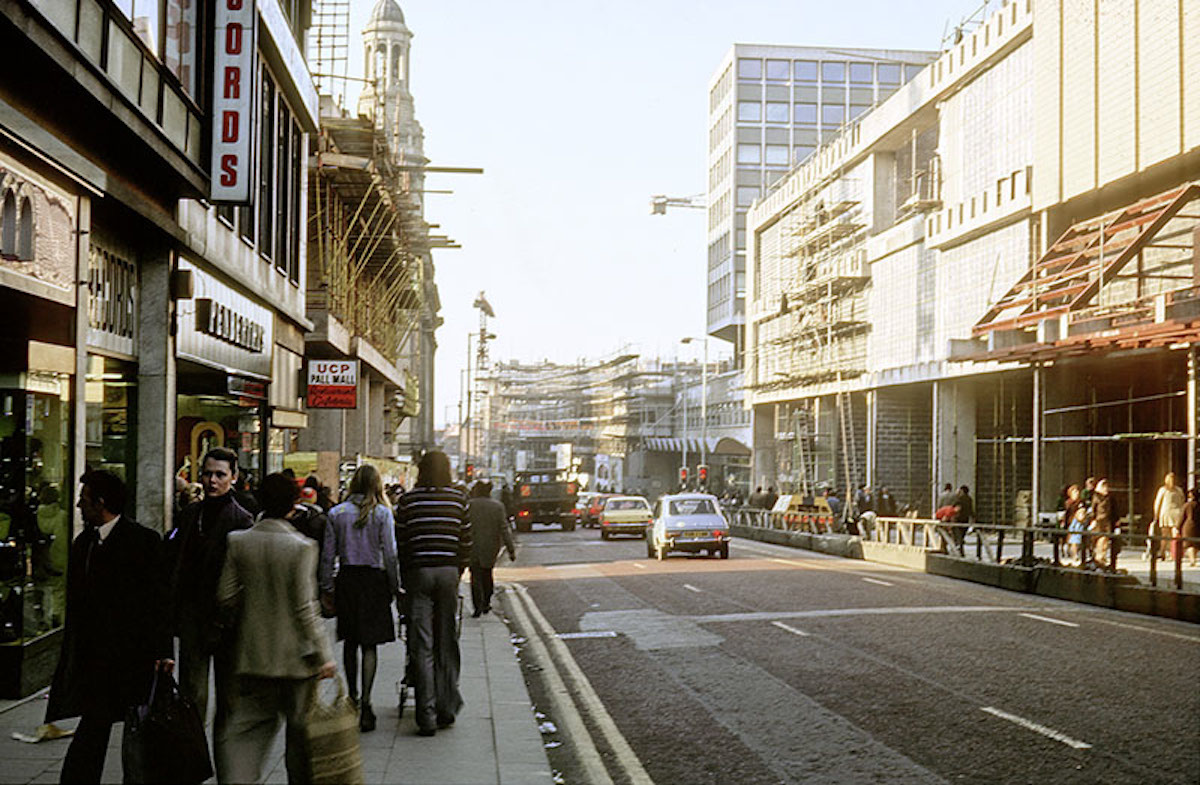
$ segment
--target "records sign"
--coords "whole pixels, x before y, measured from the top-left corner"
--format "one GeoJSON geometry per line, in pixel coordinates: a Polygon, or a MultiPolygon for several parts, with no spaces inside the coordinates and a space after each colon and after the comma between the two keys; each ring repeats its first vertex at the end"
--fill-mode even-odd
{"type": "Polygon", "coordinates": [[[212,120],[212,148],[210,176],[210,202],[249,204],[253,177],[252,160],[252,130],[255,60],[255,32],[257,28],[254,0],[217,0],[214,21],[214,56],[212,120]]]}
{"type": "Polygon", "coordinates": [[[307,379],[307,389],[306,404],[308,408],[330,408],[353,409],[357,406],[357,392],[359,360],[309,360],[307,379]]]}

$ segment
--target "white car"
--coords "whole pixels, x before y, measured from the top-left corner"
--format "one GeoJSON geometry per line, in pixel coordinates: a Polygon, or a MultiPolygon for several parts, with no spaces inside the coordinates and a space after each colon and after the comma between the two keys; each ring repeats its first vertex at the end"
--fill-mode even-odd
{"type": "Polygon", "coordinates": [[[686,493],[661,497],[656,501],[653,511],[653,521],[647,543],[647,557],[663,560],[673,551],[696,553],[704,552],[725,559],[729,558],[729,525],[722,513],[715,496],[699,493],[686,493]]]}

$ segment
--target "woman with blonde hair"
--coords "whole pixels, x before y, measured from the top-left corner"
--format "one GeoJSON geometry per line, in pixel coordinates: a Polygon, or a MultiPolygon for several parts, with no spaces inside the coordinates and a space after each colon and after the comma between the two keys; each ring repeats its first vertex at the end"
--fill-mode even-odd
{"type": "Polygon", "coordinates": [[[330,510],[324,538],[320,576],[322,603],[337,613],[337,638],[344,641],[344,663],[351,696],[358,699],[358,649],[362,649],[362,680],[360,728],[364,733],[375,729],[376,719],[372,709],[371,692],[377,669],[377,646],[395,640],[395,630],[390,601],[401,596],[398,572],[393,515],[384,494],[381,476],[372,465],[361,465],[352,477],[347,499],[330,510]]]}

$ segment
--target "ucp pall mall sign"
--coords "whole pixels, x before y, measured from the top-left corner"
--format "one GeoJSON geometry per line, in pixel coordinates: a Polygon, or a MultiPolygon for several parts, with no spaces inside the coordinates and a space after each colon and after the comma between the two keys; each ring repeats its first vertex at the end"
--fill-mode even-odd
{"type": "Polygon", "coordinates": [[[214,17],[214,31],[212,127],[212,146],[210,184],[210,202],[245,204],[249,202],[253,177],[252,145],[253,135],[256,13],[254,0],[217,0],[214,17]]]}
{"type": "Polygon", "coordinates": [[[343,409],[352,409],[357,407],[357,392],[359,365],[359,360],[309,360],[308,369],[306,404],[308,408],[343,409]]]}

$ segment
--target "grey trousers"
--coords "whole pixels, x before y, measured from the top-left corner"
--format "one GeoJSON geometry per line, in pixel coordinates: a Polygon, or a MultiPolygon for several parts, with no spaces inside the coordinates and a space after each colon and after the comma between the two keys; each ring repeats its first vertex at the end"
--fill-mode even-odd
{"type": "Polygon", "coordinates": [[[434,729],[438,723],[452,722],[464,703],[459,691],[460,655],[456,626],[459,574],[455,566],[413,568],[411,572],[411,616],[409,636],[409,646],[415,682],[416,720],[419,729],[434,729]]]}
{"type": "Polygon", "coordinates": [[[235,676],[230,698],[230,715],[220,735],[216,735],[215,754],[218,783],[256,783],[261,780],[263,764],[277,736],[281,720],[285,723],[285,763],[289,785],[312,782],[312,776],[305,724],[307,712],[316,686],[315,679],[293,679],[235,676]]]}
{"type": "Polygon", "coordinates": [[[214,684],[214,709],[213,732],[215,740],[226,722],[229,711],[227,694],[232,690],[232,651],[219,651],[214,654],[209,651],[198,626],[185,622],[180,624],[179,639],[179,663],[178,678],[181,692],[195,703],[202,721],[207,722],[210,663],[214,684]]]}

